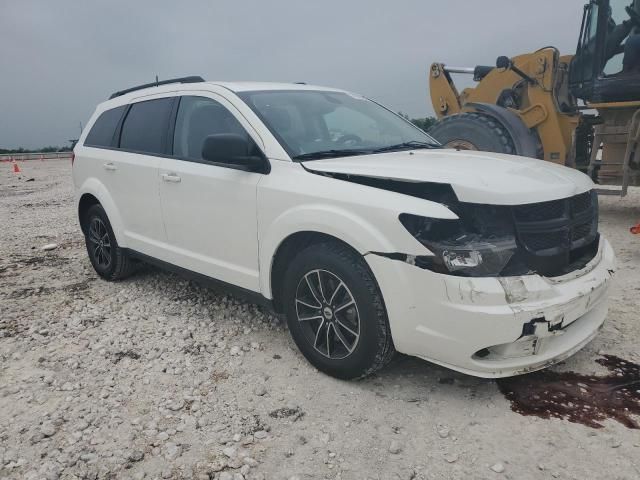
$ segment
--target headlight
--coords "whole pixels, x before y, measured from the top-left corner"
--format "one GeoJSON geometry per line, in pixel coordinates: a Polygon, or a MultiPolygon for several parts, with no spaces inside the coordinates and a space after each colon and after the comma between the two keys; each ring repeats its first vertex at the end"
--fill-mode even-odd
{"type": "Polygon", "coordinates": [[[416,265],[440,273],[452,275],[476,277],[491,276],[498,276],[503,272],[514,255],[517,251],[517,246],[514,234],[507,229],[498,229],[495,235],[470,231],[461,220],[450,220],[436,219],[406,214],[401,214],[399,218],[404,227],[419,241],[435,255],[416,258],[416,265]]]}

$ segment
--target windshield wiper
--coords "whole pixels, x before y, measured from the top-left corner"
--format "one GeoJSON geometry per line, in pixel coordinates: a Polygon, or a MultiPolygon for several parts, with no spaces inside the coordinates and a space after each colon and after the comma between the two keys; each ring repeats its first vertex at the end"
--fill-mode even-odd
{"type": "Polygon", "coordinates": [[[441,145],[436,144],[427,142],[419,141],[410,141],[383,147],[373,150],[373,153],[387,152],[390,151],[408,149],[423,149],[438,148],[442,148],[441,145]]]}
{"type": "Polygon", "coordinates": [[[379,153],[397,150],[415,149],[443,148],[438,144],[420,141],[410,141],[383,147],[371,149],[334,149],[322,151],[305,153],[292,157],[293,159],[298,161],[303,160],[311,160],[359,155],[363,155],[375,153],[379,153]]]}
{"type": "Polygon", "coordinates": [[[358,155],[371,154],[373,151],[369,149],[334,149],[330,150],[314,152],[297,155],[292,157],[293,160],[312,160],[329,158],[333,158],[358,155]]]}

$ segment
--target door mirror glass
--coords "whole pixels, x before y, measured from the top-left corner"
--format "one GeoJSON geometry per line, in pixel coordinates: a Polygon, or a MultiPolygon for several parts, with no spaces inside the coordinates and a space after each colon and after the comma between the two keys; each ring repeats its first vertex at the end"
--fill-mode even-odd
{"type": "Polygon", "coordinates": [[[265,163],[262,157],[254,154],[254,147],[251,142],[246,136],[230,133],[208,135],[205,139],[202,148],[202,159],[211,162],[237,166],[252,171],[263,171],[265,163]]]}

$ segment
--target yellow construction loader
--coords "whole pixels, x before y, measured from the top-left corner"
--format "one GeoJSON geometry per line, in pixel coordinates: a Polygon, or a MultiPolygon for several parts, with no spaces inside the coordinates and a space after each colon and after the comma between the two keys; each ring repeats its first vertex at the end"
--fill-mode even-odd
{"type": "Polygon", "coordinates": [[[477,66],[473,68],[458,68],[439,63],[430,66],[430,95],[438,121],[429,132],[446,147],[523,155],[577,168],[587,173],[598,183],[623,185],[621,189],[607,191],[625,196],[628,185],[637,183],[640,179],[640,0],[591,0],[584,8],[581,30],[575,55],[561,55],[555,47],[548,47],[512,58],[498,57],[495,66],[477,66]],[[451,74],[472,74],[477,86],[458,92],[451,74]]]}

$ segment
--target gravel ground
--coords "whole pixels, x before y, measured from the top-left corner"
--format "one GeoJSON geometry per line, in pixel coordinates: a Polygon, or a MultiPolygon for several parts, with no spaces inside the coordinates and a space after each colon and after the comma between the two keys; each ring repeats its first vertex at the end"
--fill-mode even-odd
{"type": "MultiPolygon", "coordinates": [[[[402,355],[376,376],[360,382],[342,382],[319,373],[303,360],[280,321],[257,307],[149,267],[124,282],[108,283],[98,279],[90,266],[74,212],[69,161],[22,162],[23,176],[13,175],[9,164],[0,164],[0,479],[112,478],[277,479],[571,479],[640,479],[640,432],[608,419],[599,430],[562,420],[515,414],[494,381],[472,378],[402,355]],[[49,252],[41,249],[52,242],[59,246],[49,252]]],[[[599,336],[585,349],[553,370],[590,374],[606,372],[595,360],[605,353],[639,363],[640,239],[629,234],[628,226],[640,220],[640,189],[625,198],[601,198],[601,230],[614,243],[619,263],[608,322],[599,336]]]]}

